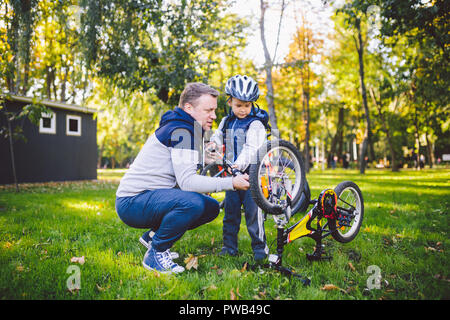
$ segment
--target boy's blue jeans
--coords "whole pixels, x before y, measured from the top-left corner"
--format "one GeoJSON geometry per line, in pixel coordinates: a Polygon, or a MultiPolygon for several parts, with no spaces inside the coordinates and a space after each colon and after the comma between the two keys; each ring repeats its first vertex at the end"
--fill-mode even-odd
{"type": "Polygon", "coordinates": [[[157,190],[147,190],[135,196],[116,198],[116,211],[121,220],[129,226],[136,228],[147,228],[155,231],[152,242],[152,246],[155,250],[160,252],[171,248],[175,241],[181,238],[186,231],[198,227],[215,219],[219,213],[219,203],[214,199],[208,196],[193,192],[184,191],[179,189],[159,189],[157,190]]]}
{"type": "Polygon", "coordinates": [[[243,205],[245,213],[245,218],[248,232],[251,238],[251,244],[255,257],[263,257],[268,253],[268,249],[266,245],[266,239],[264,225],[264,218],[262,214],[259,210],[251,195],[251,190],[241,191],[226,191],[224,207],[225,213],[223,223],[223,247],[231,254],[237,254],[238,248],[238,234],[241,222],[241,206],[243,205]]]}

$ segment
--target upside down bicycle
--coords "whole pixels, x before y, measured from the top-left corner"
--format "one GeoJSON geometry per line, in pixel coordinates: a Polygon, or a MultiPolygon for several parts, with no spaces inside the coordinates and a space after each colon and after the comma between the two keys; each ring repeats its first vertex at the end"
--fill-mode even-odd
{"type": "MultiPolygon", "coordinates": [[[[330,235],[337,241],[341,243],[348,243],[356,237],[360,229],[364,215],[364,203],[362,193],[359,187],[353,181],[344,181],[340,183],[333,189],[329,188],[322,191],[317,199],[311,199],[309,186],[306,180],[303,162],[301,154],[289,141],[274,139],[266,142],[258,151],[250,166],[249,175],[250,188],[253,199],[266,215],[269,214],[273,217],[277,231],[276,254],[269,254],[269,264],[265,266],[279,271],[287,275],[299,278],[307,286],[311,281],[282,266],[282,257],[285,245],[304,237],[312,238],[316,243],[314,252],[306,255],[308,260],[315,261],[331,258],[324,255],[322,240],[330,235]],[[296,224],[289,225],[289,219],[298,212],[307,212],[296,224]],[[308,212],[309,205],[314,205],[308,212]]],[[[201,175],[220,176],[227,174],[232,164],[224,158],[222,163],[214,163],[207,166],[202,170],[201,175]]],[[[231,169],[233,175],[241,174],[237,169],[231,169]]]]}

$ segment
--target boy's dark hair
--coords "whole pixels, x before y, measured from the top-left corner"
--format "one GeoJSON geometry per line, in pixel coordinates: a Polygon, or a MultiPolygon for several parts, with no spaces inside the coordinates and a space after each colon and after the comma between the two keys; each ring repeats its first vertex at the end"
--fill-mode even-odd
{"type": "Polygon", "coordinates": [[[195,107],[196,105],[195,101],[203,95],[208,94],[212,96],[217,98],[219,96],[219,92],[208,85],[203,83],[197,82],[192,83],[188,83],[185,88],[181,94],[179,101],[179,108],[184,109],[184,104],[189,103],[195,107]]]}

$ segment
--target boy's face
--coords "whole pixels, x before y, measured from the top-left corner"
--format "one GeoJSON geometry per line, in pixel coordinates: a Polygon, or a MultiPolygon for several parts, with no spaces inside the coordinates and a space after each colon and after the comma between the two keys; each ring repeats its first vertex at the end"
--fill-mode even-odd
{"type": "Polygon", "coordinates": [[[248,102],[237,99],[238,98],[231,97],[231,99],[227,101],[229,105],[232,109],[232,111],[237,118],[242,119],[246,117],[250,114],[252,107],[252,102],[248,102]]]}

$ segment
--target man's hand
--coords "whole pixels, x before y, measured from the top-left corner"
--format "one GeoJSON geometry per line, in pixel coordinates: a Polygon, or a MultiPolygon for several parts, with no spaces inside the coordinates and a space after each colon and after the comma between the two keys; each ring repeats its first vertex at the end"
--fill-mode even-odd
{"type": "Polygon", "coordinates": [[[210,142],[205,145],[205,163],[208,164],[212,163],[218,160],[222,159],[223,156],[218,152],[216,143],[212,142],[210,142]]]}
{"type": "Polygon", "coordinates": [[[249,178],[248,174],[242,174],[244,175],[240,175],[233,177],[232,181],[234,189],[237,190],[248,190],[250,186],[249,182],[249,178]]]}

